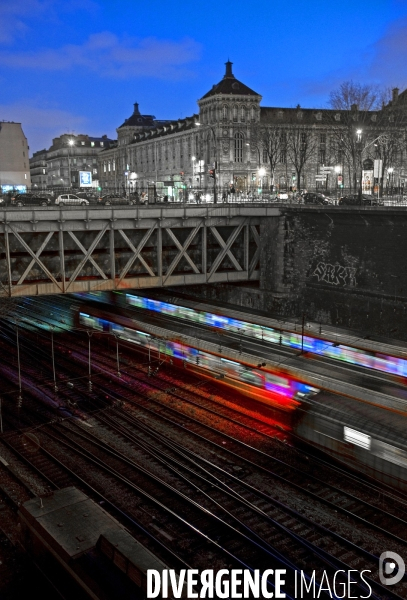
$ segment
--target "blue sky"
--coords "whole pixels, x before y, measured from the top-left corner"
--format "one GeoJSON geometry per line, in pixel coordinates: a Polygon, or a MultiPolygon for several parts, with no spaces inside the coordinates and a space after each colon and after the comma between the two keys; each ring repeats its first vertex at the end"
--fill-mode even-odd
{"type": "Polygon", "coordinates": [[[196,101],[223,77],[225,61],[230,58],[235,76],[263,96],[262,106],[326,107],[330,91],[346,80],[407,89],[407,0],[344,0],[340,2],[308,0],[226,0],[218,2],[182,2],[175,0],[0,0],[0,119],[21,122],[32,152],[51,145],[53,137],[68,132],[115,136],[115,129],[131,114],[134,102],[139,102],[141,112],[165,119],[185,117],[197,111],[196,101]]]}

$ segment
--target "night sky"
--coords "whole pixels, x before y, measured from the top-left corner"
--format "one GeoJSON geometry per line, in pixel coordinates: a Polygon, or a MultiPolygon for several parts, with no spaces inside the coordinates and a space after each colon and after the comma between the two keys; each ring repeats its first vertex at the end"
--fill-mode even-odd
{"type": "Polygon", "coordinates": [[[184,2],[170,0],[0,0],[0,119],[21,122],[32,152],[50,146],[54,137],[66,132],[116,137],[115,129],[132,113],[134,102],[139,102],[141,113],[154,115],[159,119],[183,118],[198,111],[196,101],[224,76],[225,60],[232,60],[235,76],[263,96],[262,106],[327,107],[329,92],[345,80],[407,89],[407,0],[319,0],[226,0],[214,2],[184,2]]]}

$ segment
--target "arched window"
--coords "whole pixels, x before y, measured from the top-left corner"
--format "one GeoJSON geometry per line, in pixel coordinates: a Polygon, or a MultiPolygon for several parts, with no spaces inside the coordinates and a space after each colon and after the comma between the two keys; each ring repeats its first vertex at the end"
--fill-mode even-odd
{"type": "Polygon", "coordinates": [[[244,137],[242,133],[239,132],[235,134],[234,139],[234,161],[239,163],[243,162],[243,147],[244,137]]]}
{"type": "Polygon", "coordinates": [[[246,121],[246,108],[247,107],[243,106],[241,108],[241,121],[244,122],[246,121]]]}
{"type": "Polygon", "coordinates": [[[238,109],[237,105],[234,105],[233,108],[233,122],[237,122],[238,120],[238,109]]]}
{"type": "Polygon", "coordinates": [[[227,121],[228,119],[228,109],[227,105],[223,105],[222,112],[222,117],[223,121],[227,121]]]}

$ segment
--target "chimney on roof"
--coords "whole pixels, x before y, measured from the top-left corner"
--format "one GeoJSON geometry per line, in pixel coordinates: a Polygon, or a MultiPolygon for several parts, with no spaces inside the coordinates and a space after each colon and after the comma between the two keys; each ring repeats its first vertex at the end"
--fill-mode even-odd
{"type": "Polygon", "coordinates": [[[355,103],[351,105],[351,110],[352,112],[356,112],[360,109],[359,108],[358,104],[355,103]]]}
{"type": "Polygon", "coordinates": [[[226,70],[224,78],[225,78],[229,77],[234,78],[234,76],[232,72],[232,65],[233,63],[228,60],[225,64],[226,66],[226,70]]]}
{"type": "Polygon", "coordinates": [[[392,104],[395,104],[397,101],[398,100],[399,88],[396,87],[392,89],[392,104]]]}
{"type": "Polygon", "coordinates": [[[134,103],[134,110],[133,114],[136,115],[140,115],[139,106],[138,102],[134,103]]]}

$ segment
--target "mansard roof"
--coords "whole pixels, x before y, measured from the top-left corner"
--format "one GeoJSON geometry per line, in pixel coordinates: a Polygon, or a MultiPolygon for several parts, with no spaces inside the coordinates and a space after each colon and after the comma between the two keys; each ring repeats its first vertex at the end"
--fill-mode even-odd
{"type": "Polygon", "coordinates": [[[195,124],[199,122],[199,115],[195,114],[190,117],[173,121],[164,121],[158,122],[157,120],[155,127],[144,131],[134,133],[134,138],[132,143],[142,142],[154,138],[166,136],[189,130],[196,130],[195,124]]]}
{"type": "Polygon", "coordinates": [[[260,107],[260,123],[265,125],[290,124],[308,125],[319,124],[331,124],[334,120],[338,125],[348,123],[355,113],[355,126],[360,118],[360,120],[367,123],[369,119],[374,123],[379,115],[379,111],[361,111],[360,114],[356,106],[355,112],[346,110],[327,108],[303,108],[299,105],[296,107],[260,107]]]}
{"type": "Polygon", "coordinates": [[[225,74],[223,78],[219,83],[214,85],[211,90],[204,95],[201,99],[204,99],[215,95],[222,94],[228,94],[248,96],[261,96],[241,82],[236,79],[232,72],[232,64],[229,60],[224,64],[226,64],[226,70],[225,74]]]}

